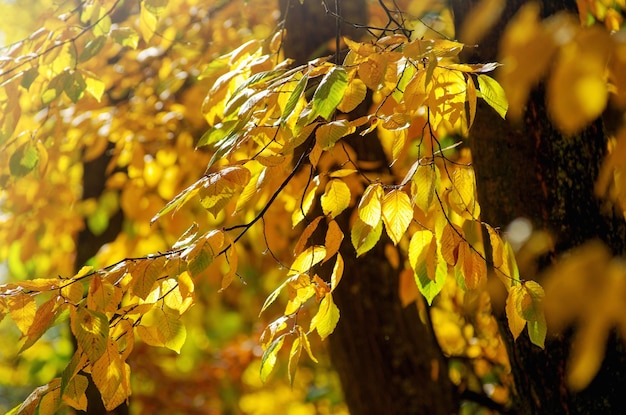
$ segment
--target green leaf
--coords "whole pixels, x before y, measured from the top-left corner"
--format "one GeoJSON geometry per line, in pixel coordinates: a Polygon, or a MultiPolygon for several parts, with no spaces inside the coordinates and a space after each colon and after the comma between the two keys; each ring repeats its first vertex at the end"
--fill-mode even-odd
{"type": "Polygon", "coordinates": [[[480,73],[477,77],[480,91],[483,99],[504,119],[508,109],[508,102],[504,91],[501,85],[491,77],[480,73]]]}
{"type": "Polygon", "coordinates": [[[32,67],[23,73],[23,77],[22,79],[21,86],[25,88],[25,89],[29,89],[29,88],[39,74],[39,70],[38,67],[32,67]]]}
{"type": "Polygon", "coordinates": [[[102,49],[106,42],[106,36],[99,36],[95,38],[88,41],[78,58],[78,62],[84,62],[95,56],[102,49]]]}
{"type": "Polygon", "coordinates": [[[293,111],[302,95],[308,82],[308,75],[304,75],[298,82],[296,86],[291,94],[288,99],[284,109],[281,116],[281,121],[286,120],[293,111]]]}
{"type": "Polygon", "coordinates": [[[12,175],[16,177],[22,177],[34,170],[39,161],[39,154],[36,146],[29,141],[18,148],[15,153],[11,155],[9,162],[9,168],[12,175]]]}
{"type": "Polygon", "coordinates": [[[142,3],[144,3],[146,9],[151,13],[156,16],[159,16],[164,10],[168,3],[168,0],[146,0],[142,3]]]}
{"type": "Polygon", "coordinates": [[[376,245],[382,234],[383,222],[379,221],[377,225],[373,227],[364,222],[359,218],[357,218],[352,226],[351,235],[351,241],[356,251],[357,257],[362,255],[372,249],[376,245]]]}
{"type": "Polygon", "coordinates": [[[200,139],[196,145],[196,149],[205,146],[211,146],[223,140],[234,128],[238,122],[237,120],[230,120],[222,122],[217,124],[205,132],[200,139]]]}
{"type": "Polygon", "coordinates": [[[129,47],[133,49],[137,48],[139,40],[139,36],[136,31],[129,27],[120,27],[122,28],[115,29],[111,31],[111,36],[115,42],[123,46],[129,47]]]}
{"type": "Polygon", "coordinates": [[[282,334],[282,335],[276,338],[265,351],[262,357],[260,373],[261,381],[265,382],[272,371],[276,363],[277,358],[277,354],[283,346],[286,334],[282,334]]]}
{"type": "Polygon", "coordinates": [[[529,336],[532,343],[539,347],[543,349],[547,332],[547,326],[545,318],[543,314],[536,320],[527,322],[527,327],[529,336]]]}
{"type": "Polygon", "coordinates": [[[335,67],[326,74],[317,88],[314,94],[312,104],[313,113],[322,117],[327,120],[330,120],[331,116],[341,101],[348,84],[347,74],[344,68],[339,67],[335,67]]]}
{"type": "Polygon", "coordinates": [[[65,85],[65,92],[70,99],[75,103],[81,98],[87,86],[85,81],[81,73],[77,71],[73,71],[69,76],[67,83],[65,85]]]}

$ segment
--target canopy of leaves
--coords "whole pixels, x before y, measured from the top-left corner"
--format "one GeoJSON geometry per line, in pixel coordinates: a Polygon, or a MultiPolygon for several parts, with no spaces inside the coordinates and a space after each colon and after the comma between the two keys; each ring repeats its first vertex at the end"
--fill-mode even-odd
{"type": "MultiPolygon", "coordinates": [[[[60,406],[85,410],[88,373],[109,410],[131,398],[136,414],[166,408],[186,414],[228,411],[304,413],[344,411],[333,374],[319,344],[333,332],[341,315],[332,294],[344,276],[344,246],[349,243],[356,258],[384,243],[390,263],[402,270],[400,302],[430,312],[441,347],[452,359],[450,378],[479,390],[489,384],[493,401],[507,403],[511,372],[486,289],[489,266],[507,289],[505,311],[514,337],[526,329],[533,344],[544,347],[551,290],[520,276],[513,249],[502,233],[481,222],[471,155],[459,139],[470,130],[481,98],[502,117],[519,117],[531,87],[546,75],[551,114],[556,126],[572,134],[599,116],[611,100],[624,105],[623,39],[595,26],[586,28],[564,15],[542,22],[532,4],[521,11],[503,39],[503,67],[499,83],[491,74],[498,63],[463,63],[458,55],[467,46],[416,19],[426,10],[406,9],[415,33],[378,30],[367,40],[343,39],[347,55],[342,63],[324,57],[294,68],[281,54],[282,37],[273,3],[259,0],[240,2],[101,1],[57,8],[29,23],[35,30],[5,47],[0,65],[0,259],[7,266],[0,292],[3,346],[0,379],[11,387],[39,385],[12,413],[55,412],[60,406]],[[77,234],[86,228],[101,235],[117,213],[123,213],[123,230],[78,272],[73,271],[77,234]],[[84,198],[83,179],[88,162],[105,157],[108,163],[99,196],[84,198]],[[383,150],[380,161],[360,160],[354,147],[361,140],[378,140],[383,150]],[[365,116],[351,117],[352,110],[372,99],[365,116]],[[527,58],[540,43],[541,59],[527,58]],[[278,367],[286,376],[269,376],[278,367]]],[[[587,320],[576,311],[558,316],[558,325],[582,318],[586,332],[572,364],[571,385],[581,389],[593,376],[601,343],[584,340],[623,322],[614,300],[596,318],[587,320]]],[[[622,131],[598,183],[598,195],[608,194],[623,209],[626,198],[620,180],[625,158],[622,131]]],[[[614,12],[592,9],[583,9],[612,29],[623,23],[614,12]]],[[[385,21],[385,14],[373,3],[372,22],[385,21]]],[[[624,289],[611,277],[600,290],[624,289]]],[[[623,276],[622,268],[610,265],[611,274],[623,276]]]]}

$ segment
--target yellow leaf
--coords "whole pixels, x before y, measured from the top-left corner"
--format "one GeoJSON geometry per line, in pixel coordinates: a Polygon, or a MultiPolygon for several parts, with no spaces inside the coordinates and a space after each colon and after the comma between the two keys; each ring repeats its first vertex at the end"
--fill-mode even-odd
{"type": "Polygon", "coordinates": [[[304,218],[310,211],[313,205],[315,198],[315,194],[319,185],[319,177],[315,177],[312,181],[307,192],[304,196],[302,200],[294,210],[292,214],[292,226],[294,227],[301,222],[304,218]]]}
{"type": "Polygon", "coordinates": [[[146,343],[153,346],[166,347],[178,353],[179,353],[186,339],[186,327],[181,323],[179,312],[165,305],[164,306],[154,307],[141,318],[141,325],[137,327],[137,333],[142,340],[146,343]]]}
{"type": "Polygon", "coordinates": [[[23,334],[26,335],[34,321],[37,308],[34,298],[30,295],[22,293],[18,293],[11,296],[5,301],[12,319],[23,334]]]}
{"type": "Polygon", "coordinates": [[[112,284],[108,281],[104,280],[98,275],[95,274],[90,285],[87,297],[87,307],[90,309],[105,312],[114,312],[118,307],[122,299],[123,293],[121,288],[112,284]]]}
{"type": "Polygon", "coordinates": [[[514,339],[517,339],[523,330],[526,325],[526,322],[518,312],[516,307],[517,299],[520,296],[523,289],[521,285],[518,285],[511,288],[507,296],[505,309],[509,328],[512,334],[514,339]]]}
{"type": "Polygon", "coordinates": [[[347,113],[352,111],[366,98],[367,88],[364,82],[357,78],[356,78],[349,82],[341,102],[340,103],[337,108],[342,112],[347,113]]]}
{"type": "Polygon", "coordinates": [[[84,78],[86,86],[85,89],[88,92],[99,102],[100,102],[105,89],[105,83],[99,79],[92,77],[86,75],[88,74],[83,73],[84,78]]]}
{"type": "Polygon", "coordinates": [[[297,256],[289,270],[289,275],[300,274],[305,274],[309,272],[311,268],[320,262],[325,259],[326,253],[326,248],[323,246],[311,246],[297,256]]]}
{"type": "Polygon", "coordinates": [[[265,382],[272,371],[276,363],[277,358],[277,354],[280,350],[284,343],[285,333],[274,340],[264,352],[261,362],[260,377],[262,382],[265,382]]]}
{"type": "Polygon", "coordinates": [[[76,281],[77,280],[69,280],[63,284],[61,290],[61,295],[72,304],[78,304],[83,298],[83,288],[82,284],[80,280],[76,281]]]}
{"type": "Polygon", "coordinates": [[[477,105],[477,94],[475,85],[473,80],[471,76],[467,76],[467,84],[466,95],[468,106],[468,129],[472,126],[475,118],[477,105]]]}
{"type": "Polygon", "coordinates": [[[364,192],[358,207],[358,214],[361,221],[373,228],[379,224],[382,214],[382,205],[381,201],[384,194],[381,184],[374,183],[369,185],[364,192]]]}
{"type": "Polygon", "coordinates": [[[567,383],[574,391],[578,391],[582,390],[588,386],[595,376],[600,368],[605,354],[606,344],[611,327],[606,319],[601,315],[590,315],[585,318],[585,324],[581,326],[575,334],[572,344],[572,349],[567,370],[567,383]]]}
{"type": "Polygon", "coordinates": [[[318,363],[318,361],[313,354],[311,348],[309,340],[307,335],[304,331],[304,329],[300,326],[298,326],[297,331],[298,329],[298,334],[303,346],[307,353],[309,357],[313,362],[318,363]]]}
{"type": "Polygon", "coordinates": [[[413,217],[413,210],[408,195],[404,192],[400,190],[393,190],[384,197],[382,203],[382,217],[387,233],[396,246],[397,245],[407,229],[413,217]]]}
{"type": "Polygon", "coordinates": [[[610,35],[602,28],[594,26],[588,28],[580,29],[573,42],[563,46],[559,52],[554,69],[548,82],[547,93],[547,99],[549,112],[556,125],[563,131],[570,134],[575,133],[600,116],[606,105],[608,97],[608,88],[605,74],[607,61],[610,55],[610,35]]]}
{"type": "MultiPolygon", "coordinates": [[[[426,268],[427,259],[430,249],[430,245],[434,238],[432,232],[428,230],[422,230],[414,233],[410,240],[408,254],[410,264],[415,273],[422,272],[425,274],[430,274],[429,273],[426,268]]],[[[432,277],[428,275],[428,279],[434,279],[434,269],[432,277]]]]}
{"type": "Polygon", "coordinates": [[[516,309],[521,317],[528,321],[537,321],[543,314],[543,299],[545,296],[544,290],[539,284],[534,281],[525,281],[521,286],[520,292],[516,297],[516,309]]]}
{"type": "Polygon", "coordinates": [[[162,274],[165,264],[167,260],[164,256],[160,256],[153,259],[143,260],[143,263],[138,265],[136,269],[131,269],[130,274],[132,275],[131,286],[131,292],[135,295],[145,300],[152,291],[154,290],[156,281],[162,274]]]}
{"type": "Polygon", "coordinates": [[[504,119],[508,110],[508,102],[504,90],[500,84],[492,78],[487,75],[482,74],[478,74],[477,78],[482,98],[504,119]]]}
{"type": "Polygon", "coordinates": [[[59,408],[61,402],[61,398],[60,379],[56,378],[49,383],[49,389],[47,393],[42,397],[38,407],[37,415],[52,415],[56,414],[59,408]]]}
{"type": "Polygon", "coordinates": [[[379,221],[377,225],[373,227],[364,222],[359,218],[356,219],[352,226],[351,233],[351,241],[357,253],[357,257],[367,252],[373,248],[381,237],[383,226],[382,221],[379,221]]]}
{"type": "Polygon", "coordinates": [[[435,193],[440,182],[440,173],[435,164],[424,166],[418,164],[417,168],[413,176],[411,185],[414,203],[426,214],[427,214],[433,204],[435,193]]]}
{"type": "Polygon", "coordinates": [[[124,402],[130,394],[130,390],[128,382],[129,371],[129,367],[121,360],[118,348],[114,340],[109,337],[105,353],[92,365],[92,377],[95,384],[100,392],[104,405],[107,410],[111,411],[124,402]]]}
{"type": "Polygon", "coordinates": [[[331,220],[328,224],[328,229],[325,237],[325,241],[326,255],[324,259],[324,263],[339,251],[344,235],[341,229],[335,220],[331,220]]]}
{"type": "Polygon", "coordinates": [[[33,323],[29,328],[26,335],[27,339],[20,349],[20,353],[33,345],[45,332],[52,324],[59,311],[59,305],[63,303],[63,299],[61,297],[55,296],[44,303],[38,308],[34,318],[33,323]]]}
{"type": "Polygon", "coordinates": [[[375,91],[378,90],[380,85],[383,81],[387,67],[387,63],[385,57],[378,53],[369,55],[367,59],[359,64],[358,69],[358,73],[360,78],[367,87],[375,91]]]}
{"type": "Polygon", "coordinates": [[[294,248],[294,254],[297,255],[301,253],[305,248],[308,240],[317,228],[321,220],[325,216],[319,216],[310,223],[307,226],[301,234],[294,248]]]}
{"type": "Polygon", "coordinates": [[[64,403],[77,410],[86,411],[87,407],[87,400],[86,391],[88,384],[88,380],[86,376],[77,374],[70,381],[64,391],[63,397],[62,398],[64,403]]]}
{"type": "Polygon", "coordinates": [[[333,301],[331,293],[328,293],[321,301],[318,311],[311,321],[310,331],[317,330],[320,337],[323,340],[334,331],[340,316],[339,310],[333,301]]]}
{"type": "Polygon", "coordinates": [[[316,130],[316,143],[325,151],[332,149],[337,141],[343,137],[353,132],[355,128],[351,126],[348,120],[343,119],[341,120],[335,121],[319,126],[316,130]]]}
{"type": "Polygon", "coordinates": [[[492,253],[492,261],[495,268],[500,268],[505,261],[505,255],[504,245],[502,240],[500,236],[492,226],[485,224],[489,236],[492,253]]]}
{"type": "Polygon", "coordinates": [[[342,256],[338,252],[337,257],[331,276],[331,292],[335,289],[340,281],[343,275],[344,269],[344,262],[342,256]]]}
{"type": "Polygon", "coordinates": [[[158,17],[154,14],[145,6],[145,2],[140,2],[139,30],[142,37],[145,42],[149,42],[156,32],[156,29],[158,21],[158,17]]]}
{"type": "Polygon", "coordinates": [[[301,353],[303,346],[301,342],[300,337],[297,337],[293,342],[289,355],[288,366],[288,377],[291,385],[293,386],[294,378],[295,380],[295,375],[297,370],[297,366],[301,353]]]}
{"type": "Polygon", "coordinates": [[[297,311],[305,302],[315,295],[315,289],[309,276],[305,274],[299,274],[290,278],[287,284],[288,302],[285,309],[284,315],[290,315],[297,311]]]}
{"type": "Polygon", "coordinates": [[[100,358],[107,348],[107,341],[109,333],[109,322],[107,318],[103,313],[87,309],[79,306],[76,310],[72,309],[70,315],[70,323],[72,331],[79,345],[83,351],[89,358],[90,362],[94,362],[100,358]]]}
{"type": "Polygon", "coordinates": [[[459,246],[463,239],[462,229],[456,225],[448,223],[446,223],[443,229],[440,239],[442,255],[445,260],[449,265],[453,266],[457,264],[459,253],[459,246]]]}
{"type": "MultiPolygon", "coordinates": [[[[499,73],[499,78],[507,96],[510,106],[509,116],[515,120],[520,120],[523,115],[527,99],[532,88],[538,83],[552,63],[554,51],[556,50],[556,39],[550,35],[549,30],[539,20],[541,9],[540,3],[535,2],[528,2],[522,6],[507,26],[501,42],[501,61],[503,65],[499,73]]],[[[562,16],[553,16],[550,26],[558,29],[561,35],[572,28],[569,19],[562,20],[562,16]]]]}
{"type": "Polygon", "coordinates": [[[331,218],[335,218],[349,206],[351,197],[350,189],[346,183],[338,179],[331,179],[326,186],[325,192],[320,198],[322,209],[325,215],[329,216],[331,218]]]}
{"type": "Polygon", "coordinates": [[[477,218],[480,214],[480,208],[475,198],[475,191],[474,172],[470,169],[462,168],[457,170],[453,173],[452,182],[453,187],[449,195],[450,206],[454,211],[463,217],[470,220],[477,218]]]}
{"type": "Polygon", "coordinates": [[[458,258],[458,264],[464,280],[465,287],[470,290],[476,289],[486,283],[487,277],[487,270],[485,261],[467,242],[463,241],[459,244],[458,258]]]}

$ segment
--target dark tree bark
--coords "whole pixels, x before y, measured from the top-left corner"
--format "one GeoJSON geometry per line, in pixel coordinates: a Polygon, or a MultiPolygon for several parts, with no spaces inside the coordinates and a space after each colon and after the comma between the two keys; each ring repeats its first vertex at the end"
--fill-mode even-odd
{"type": "MultiPolygon", "coordinates": [[[[357,259],[348,237],[344,241],[341,252],[345,260],[345,274],[333,296],[341,312],[339,324],[329,339],[330,354],[341,381],[346,402],[352,415],[386,414],[445,415],[457,412],[459,400],[454,386],[449,379],[446,359],[442,354],[429,322],[422,322],[415,306],[402,307],[399,298],[399,271],[390,265],[384,253],[384,241],[363,257],[357,259]]],[[[305,1],[303,6],[296,0],[281,0],[281,9],[286,17],[287,35],[284,46],[286,55],[295,59],[296,64],[301,64],[313,57],[319,56],[337,35],[336,18],[327,12],[319,1],[305,1]]],[[[378,161],[381,168],[385,168],[387,161],[376,135],[364,138],[359,136],[352,143],[359,160],[378,161]]],[[[366,4],[364,0],[337,1],[341,17],[347,22],[366,24],[366,4]]],[[[342,25],[342,35],[363,36],[348,25],[342,25]]],[[[345,212],[338,219],[344,231],[348,230],[349,213],[345,212]]],[[[325,2],[334,13],[335,0],[325,2]]]]}
{"type": "MultiPolygon", "coordinates": [[[[91,258],[96,255],[103,245],[114,240],[121,230],[123,219],[121,209],[110,219],[108,228],[101,234],[97,235],[91,232],[85,223],[84,229],[78,235],[75,261],[74,266],[76,273],[91,258]]],[[[82,183],[83,189],[83,200],[100,197],[105,189],[106,169],[111,158],[108,151],[113,149],[111,144],[99,157],[83,164],[83,179],[82,183]]],[[[79,411],[77,412],[92,415],[128,415],[128,405],[122,404],[113,411],[108,412],[104,407],[100,393],[88,374],[89,382],[87,393],[88,407],[86,412],[79,411]]]]}
{"type": "MultiPolygon", "coordinates": [[[[556,239],[555,249],[539,266],[545,266],[566,250],[593,239],[599,239],[605,242],[615,254],[623,254],[626,246],[626,227],[623,217],[615,216],[601,208],[601,202],[595,198],[593,189],[600,165],[606,153],[607,139],[601,119],[595,122],[583,131],[573,137],[563,136],[548,120],[543,87],[539,86],[531,93],[522,123],[515,125],[503,120],[490,108],[480,104],[475,123],[470,132],[470,141],[483,220],[493,226],[505,226],[517,217],[525,217],[531,220],[535,228],[548,230],[556,239]]],[[[603,365],[595,380],[584,391],[575,394],[568,391],[565,382],[566,363],[572,336],[571,332],[548,340],[544,351],[531,344],[525,332],[515,343],[506,326],[505,317],[499,316],[503,338],[507,344],[516,387],[515,402],[517,411],[522,414],[626,414],[626,406],[621,386],[626,379],[626,354],[623,342],[615,336],[611,336],[603,365]]],[[[507,23],[525,1],[513,0],[506,2],[506,8],[497,25],[483,40],[468,59],[475,62],[497,61],[498,42],[507,23]]],[[[547,16],[562,10],[576,12],[576,1],[543,1],[543,15],[547,16]]],[[[453,2],[457,27],[478,1],[459,0],[453,2]]],[[[527,279],[535,278],[526,274],[527,279]]]]}

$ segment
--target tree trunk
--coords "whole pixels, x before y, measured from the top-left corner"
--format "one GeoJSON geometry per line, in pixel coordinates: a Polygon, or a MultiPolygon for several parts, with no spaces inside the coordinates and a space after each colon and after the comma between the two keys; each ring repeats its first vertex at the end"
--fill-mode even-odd
{"type": "MultiPolygon", "coordinates": [[[[348,237],[344,239],[341,251],[345,264],[345,274],[333,296],[342,316],[329,340],[330,354],[341,381],[346,402],[352,415],[387,414],[445,415],[458,412],[458,397],[448,375],[447,362],[442,354],[429,321],[422,321],[415,305],[402,308],[399,297],[399,270],[393,268],[385,256],[383,239],[371,252],[358,259],[348,237]]],[[[303,7],[298,0],[281,0],[281,9],[286,17],[287,34],[284,46],[286,55],[295,59],[296,64],[302,64],[311,58],[319,56],[337,35],[336,19],[324,9],[319,1],[305,1],[303,7]]],[[[376,135],[370,137],[358,137],[353,144],[359,160],[378,161],[383,168],[388,164],[376,135]]],[[[365,0],[326,1],[329,8],[337,5],[344,22],[367,23],[365,0]]],[[[349,25],[341,25],[341,35],[362,35],[349,25]]],[[[348,229],[349,213],[345,212],[338,218],[345,233],[348,229]]]]}
{"type": "MultiPolygon", "coordinates": [[[[103,245],[114,240],[121,230],[123,219],[122,211],[120,210],[110,219],[108,228],[101,235],[96,235],[91,232],[86,223],[84,228],[77,237],[76,257],[74,263],[76,273],[91,258],[96,255],[103,245]]],[[[108,152],[114,147],[110,144],[108,148],[97,158],[83,164],[83,192],[82,199],[99,198],[105,189],[106,169],[111,157],[108,152]]],[[[76,412],[92,415],[128,415],[128,405],[123,404],[111,412],[106,411],[99,391],[92,380],[90,374],[85,374],[89,380],[87,391],[88,408],[86,412],[80,411],[76,412]]]]}
{"type": "MultiPolygon", "coordinates": [[[[530,219],[536,229],[545,229],[553,235],[556,241],[554,252],[545,260],[544,266],[564,251],[592,239],[601,239],[617,254],[622,254],[626,245],[626,226],[622,217],[607,215],[594,195],[593,189],[600,165],[606,152],[607,140],[601,120],[597,121],[575,136],[566,138],[552,125],[547,116],[544,90],[542,85],[532,92],[521,125],[514,125],[503,120],[487,105],[479,105],[475,123],[470,132],[470,142],[483,220],[493,226],[503,227],[519,216],[530,219]]],[[[569,392],[565,383],[565,370],[572,332],[547,340],[545,350],[532,345],[525,332],[515,342],[506,326],[505,318],[500,316],[502,335],[507,344],[516,387],[515,402],[517,412],[524,414],[626,414],[626,402],[621,395],[626,373],[626,355],[622,341],[614,336],[610,339],[602,368],[588,388],[577,394],[569,392]]],[[[476,62],[496,61],[498,44],[506,24],[524,2],[523,0],[506,1],[506,8],[498,24],[483,40],[469,59],[476,62]]],[[[577,11],[573,1],[543,1],[543,14],[547,16],[561,10],[577,11]]],[[[453,2],[458,27],[464,16],[478,1],[459,0],[453,2]]]]}

